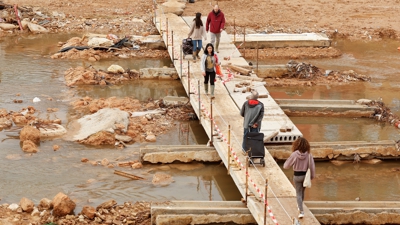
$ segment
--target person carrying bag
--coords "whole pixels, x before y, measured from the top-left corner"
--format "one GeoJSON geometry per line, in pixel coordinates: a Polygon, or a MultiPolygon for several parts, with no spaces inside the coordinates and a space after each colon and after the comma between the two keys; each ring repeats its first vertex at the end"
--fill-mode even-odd
{"type": "Polygon", "coordinates": [[[310,146],[308,141],[305,138],[301,137],[293,142],[292,147],[292,152],[289,158],[285,162],[283,166],[284,169],[288,169],[293,166],[294,174],[293,181],[294,183],[299,213],[298,218],[304,218],[303,203],[304,199],[305,185],[311,187],[311,181],[315,176],[315,165],[314,160],[310,152],[310,146]],[[309,169],[309,184],[306,178],[306,174],[309,169]]]}

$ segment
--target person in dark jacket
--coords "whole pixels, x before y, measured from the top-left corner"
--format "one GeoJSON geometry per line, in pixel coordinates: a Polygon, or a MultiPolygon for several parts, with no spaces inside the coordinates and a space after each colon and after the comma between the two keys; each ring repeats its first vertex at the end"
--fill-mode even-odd
{"type": "Polygon", "coordinates": [[[215,46],[215,50],[218,54],[219,51],[219,49],[218,51],[220,40],[222,30],[223,31],[225,24],[225,17],[221,10],[220,10],[218,5],[215,5],[213,9],[209,14],[206,21],[206,32],[210,31],[210,35],[211,43],[215,46]]]}
{"type": "Polygon", "coordinates": [[[261,127],[261,123],[264,115],[264,107],[263,103],[257,100],[259,95],[257,91],[252,91],[251,94],[250,99],[245,102],[242,107],[240,111],[240,115],[245,118],[244,119],[243,124],[244,132],[243,139],[242,148],[244,152],[246,151],[245,146],[246,136],[248,132],[260,132],[261,127]]]}
{"type": "Polygon", "coordinates": [[[284,169],[288,169],[293,166],[294,174],[293,180],[296,192],[297,201],[299,213],[299,218],[303,218],[304,216],[303,206],[305,187],[303,187],[303,184],[308,167],[311,173],[311,181],[315,176],[315,165],[314,160],[310,152],[310,146],[308,141],[305,138],[301,137],[293,142],[292,147],[292,152],[289,158],[285,162],[283,166],[284,169]]]}

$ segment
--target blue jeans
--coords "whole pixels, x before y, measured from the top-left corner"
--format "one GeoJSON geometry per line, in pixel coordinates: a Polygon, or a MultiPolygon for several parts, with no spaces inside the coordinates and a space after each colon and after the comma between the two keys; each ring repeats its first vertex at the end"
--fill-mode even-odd
{"type": "Polygon", "coordinates": [[[202,40],[192,40],[193,46],[193,51],[200,50],[201,50],[202,46],[202,40]]]}
{"type": "Polygon", "coordinates": [[[242,145],[242,149],[245,153],[248,149],[245,149],[246,141],[246,137],[247,133],[252,132],[260,133],[258,132],[260,132],[260,128],[259,127],[255,128],[250,127],[248,128],[244,128],[244,132],[242,145]]]}

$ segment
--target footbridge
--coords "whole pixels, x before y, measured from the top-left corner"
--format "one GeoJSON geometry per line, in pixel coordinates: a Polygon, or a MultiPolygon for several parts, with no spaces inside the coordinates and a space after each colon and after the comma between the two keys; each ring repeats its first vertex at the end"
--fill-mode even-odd
{"type": "MultiPolygon", "coordinates": [[[[248,158],[242,154],[241,146],[243,135],[243,120],[239,112],[242,105],[250,94],[250,90],[257,90],[261,96],[260,101],[265,105],[265,114],[262,124],[261,130],[266,137],[263,142],[270,143],[290,142],[302,136],[301,133],[269,94],[263,83],[254,75],[245,79],[240,78],[224,67],[229,63],[244,66],[248,64],[241,56],[235,45],[231,44],[231,40],[225,31],[222,34],[218,57],[222,63],[224,75],[216,80],[215,89],[215,100],[210,99],[204,92],[203,80],[198,59],[196,63],[188,56],[184,57],[181,50],[182,40],[187,37],[193,17],[189,18],[180,17],[174,14],[164,14],[161,9],[156,9],[153,20],[163,39],[186,92],[195,111],[210,140],[210,145],[214,146],[242,196],[247,207],[258,224],[293,224],[294,219],[297,219],[298,213],[295,190],[266,148],[265,167],[248,163],[248,158]]],[[[307,207],[305,207],[305,217],[300,220],[300,224],[319,224],[319,222],[307,207]]]]}

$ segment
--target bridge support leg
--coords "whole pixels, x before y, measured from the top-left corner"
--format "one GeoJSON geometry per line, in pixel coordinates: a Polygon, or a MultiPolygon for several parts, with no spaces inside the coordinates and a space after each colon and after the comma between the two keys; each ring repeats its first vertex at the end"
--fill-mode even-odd
{"type": "Polygon", "coordinates": [[[200,80],[198,80],[198,92],[197,90],[198,98],[198,110],[199,114],[198,112],[199,118],[199,122],[201,125],[201,116],[202,118],[201,113],[201,103],[200,88],[200,80]]]}
{"type": "Polygon", "coordinates": [[[228,125],[228,152],[227,150],[228,154],[228,168],[227,173],[229,176],[230,172],[231,160],[230,145],[230,139],[231,131],[231,127],[232,126],[228,125]]]}
{"type": "Polygon", "coordinates": [[[247,201],[249,195],[248,194],[248,171],[250,162],[250,158],[248,156],[248,152],[246,152],[246,171],[245,169],[246,182],[245,187],[246,185],[245,192],[245,200],[247,206],[248,199],[247,201]]]}
{"type": "Polygon", "coordinates": [[[211,127],[210,132],[210,137],[209,146],[212,147],[213,147],[213,124],[214,126],[213,121],[214,123],[213,118],[213,106],[212,108],[213,103],[213,99],[211,97],[210,102],[210,129],[211,127]]]}

